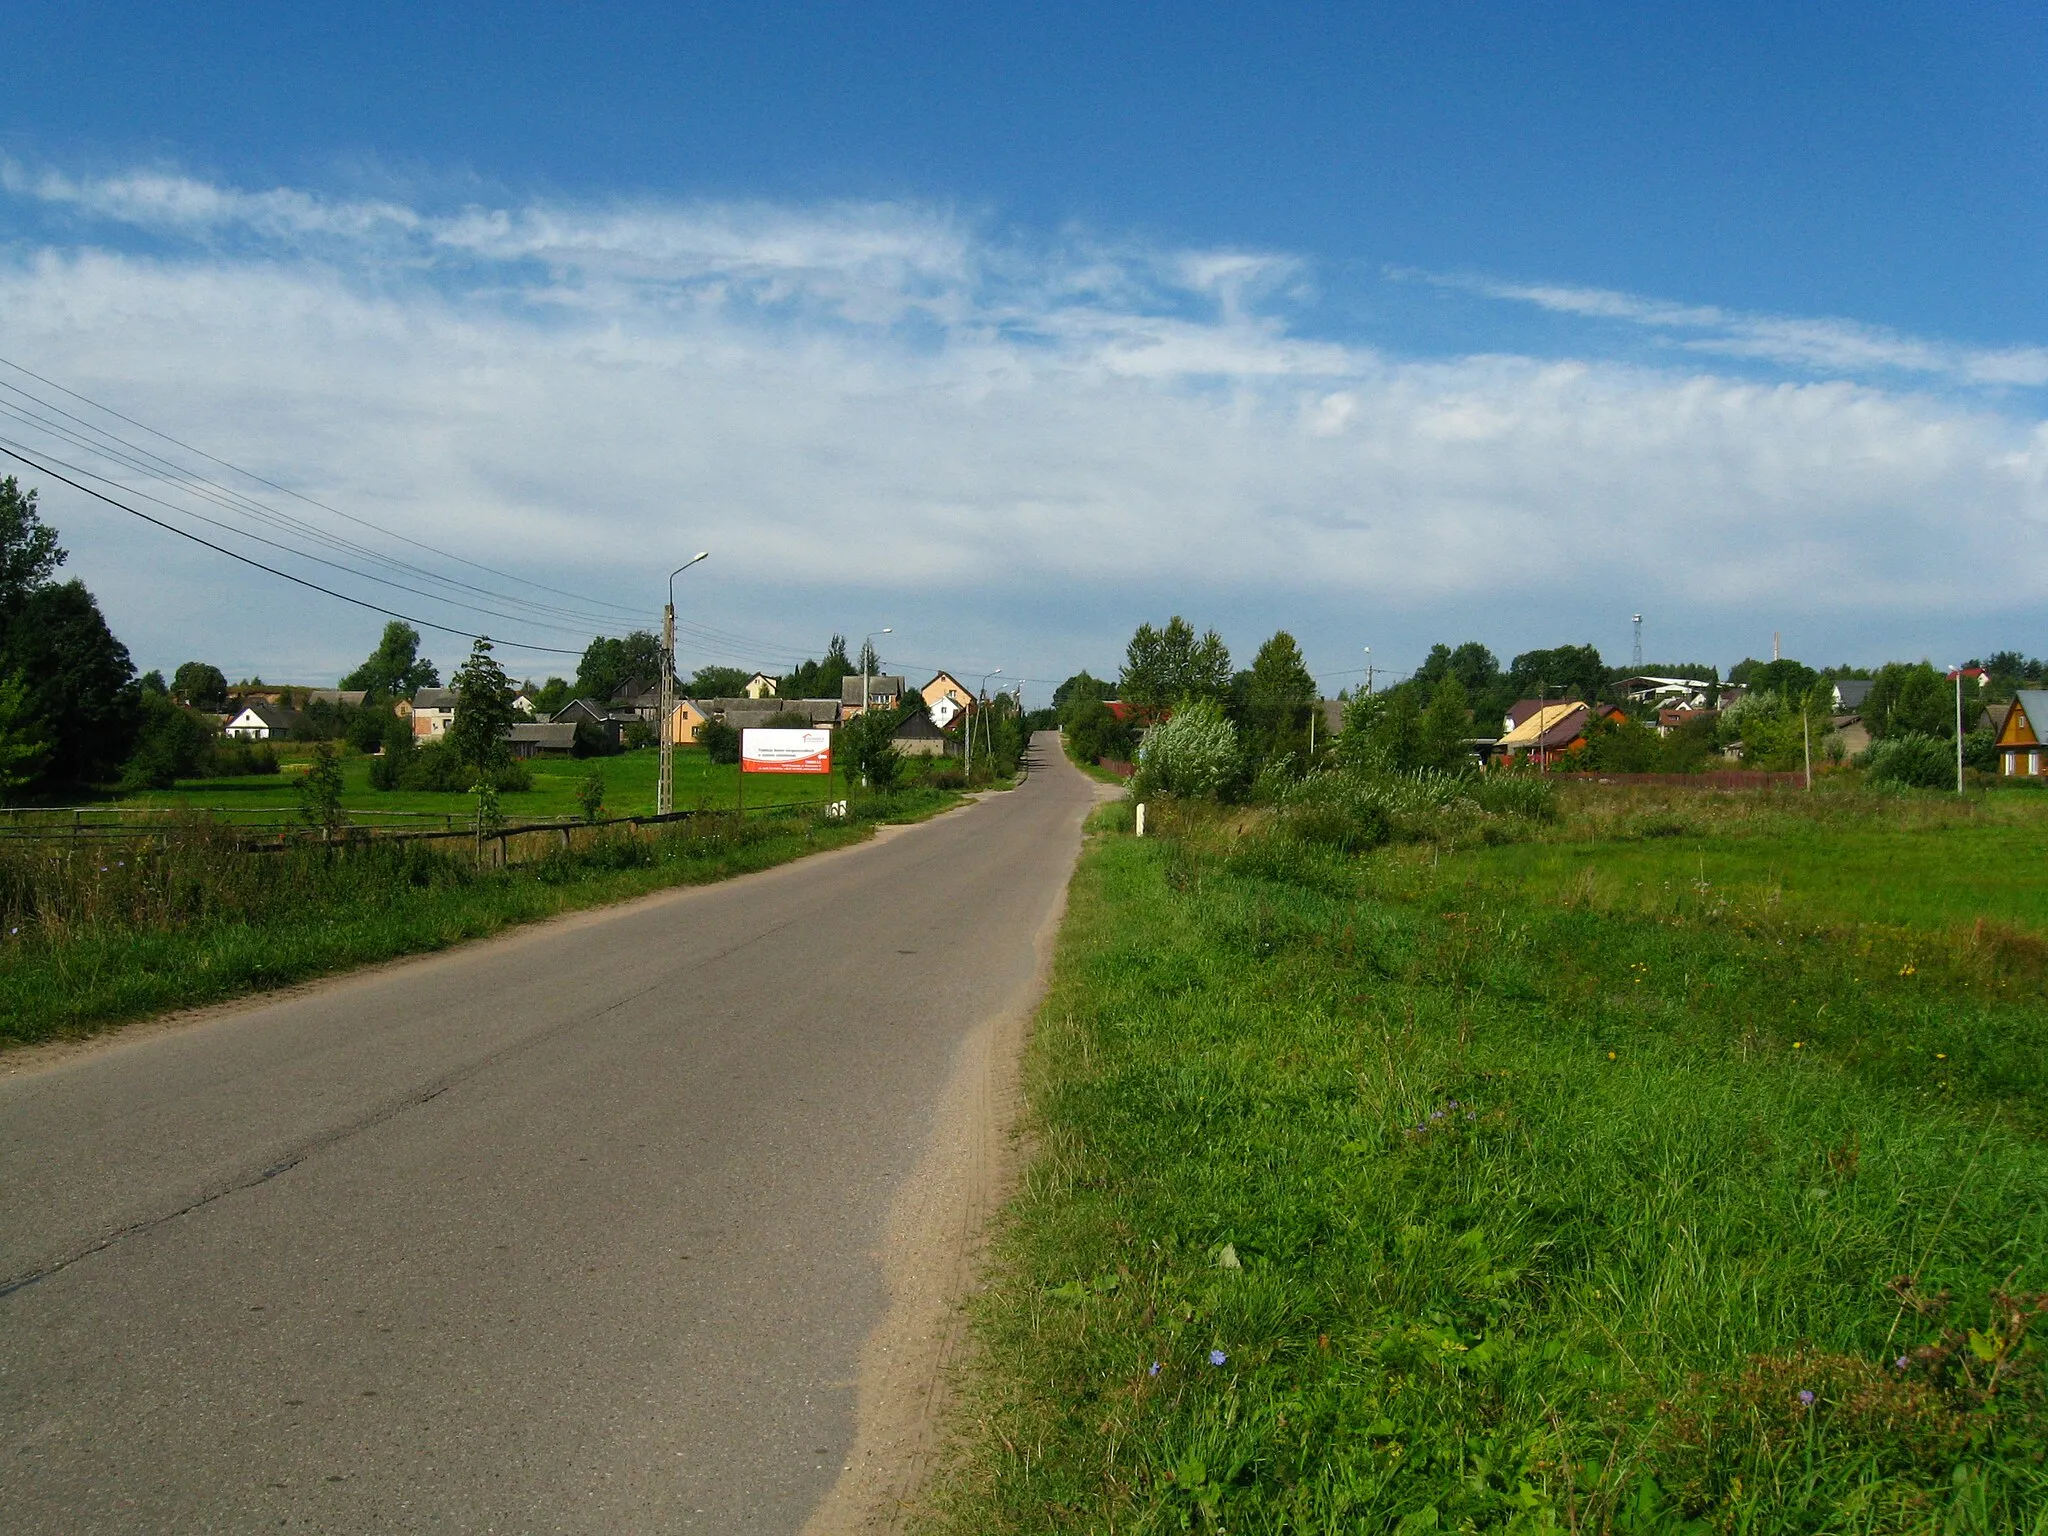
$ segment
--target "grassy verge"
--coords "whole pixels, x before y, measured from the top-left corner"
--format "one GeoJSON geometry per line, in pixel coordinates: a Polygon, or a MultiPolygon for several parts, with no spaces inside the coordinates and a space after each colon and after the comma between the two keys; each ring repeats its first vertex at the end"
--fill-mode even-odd
{"type": "Polygon", "coordinates": [[[1977,814],[1900,801],[1688,810],[1776,843],[1777,897],[1698,886],[1626,898],[1626,878],[1584,889],[1542,859],[1581,844],[1595,869],[1636,856],[1654,801],[1616,818],[1612,793],[1529,846],[1398,847],[1351,861],[1221,819],[1164,818],[1168,837],[1097,836],[1076,876],[1054,982],[1027,1065],[1037,1156],[1002,1226],[955,1458],[923,1523],[931,1532],[1180,1531],[2040,1532],[2048,1529],[2041,1310],[2048,1287],[2048,959],[2023,890],[2003,909],[1987,873],[2012,850],[1953,836],[1977,814]],[[1992,929],[1957,925],[1930,899],[1912,926],[1861,923],[1825,867],[1863,869],[1874,893],[1902,837],[1945,841],[1947,874],[1988,894],[1992,929]]]}
{"type": "Polygon", "coordinates": [[[617,834],[507,870],[478,870],[462,848],[416,843],[341,850],[311,845],[282,854],[251,856],[206,828],[193,828],[155,852],[71,849],[11,855],[0,869],[0,907],[7,928],[0,949],[0,1046],[82,1033],[152,1013],[213,1002],[396,957],[436,950],[559,913],[623,900],[664,888],[715,881],[866,839],[877,821],[919,820],[959,802],[956,794],[927,790],[854,801],[850,819],[832,822],[790,815],[754,820],[711,815],[646,838],[617,834]]]}

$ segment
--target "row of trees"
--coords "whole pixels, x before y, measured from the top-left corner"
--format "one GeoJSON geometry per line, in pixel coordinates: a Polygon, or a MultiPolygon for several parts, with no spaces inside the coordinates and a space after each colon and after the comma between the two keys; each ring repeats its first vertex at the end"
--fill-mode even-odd
{"type": "MultiPolygon", "coordinates": [[[[1297,775],[1334,761],[1400,770],[1463,768],[1472,761],[1471,739],[1500,735],[1510,706],[1529,698],[1615,705],[1623,717],[1611,720],[1598,710],[1576,766],[1614,772],[1690,772],[1739,752],[1745,766],[1797,769],[1810,749],[1818,762],[1842,760],[1845,745],[1834,727],[1834,682],[1850,668],[1815,669],[1795,660],[1745,661],[1729,673],[1745,690],[1728,709],[1705,711],[1660,735],[1654,705],[1624,699],[1625,672],[1607,666],[1591,644],[1521,652],[1506,666],[1481,642],[1433,646],[1416,672],[1384,689],[1347,698],[1337,737],[1312,727],[1317,689],[1291,634],[1279,631],[1261,646],[1249,670],[1235,670],[1222,637],[1176,616],[1160,627],[1141,623],[1127,647],[1124,667],[1113,682],[1080,672],[1056,689],[1053,708],[1074,755],[1087,761],[1133,758],[1142,731],[1167,714],[1195,713],[1185,733],[1213,744],[1228,727],[1232,784],[1246,789],[1262,775],[1297,775]],[[1122,718],[1106,706],[1117,699],[1122,718]]],[[[1891,664],[1858,674],[1872,683],[1859,713],[1877,743],[1945,742],[1951,778],[1956,724],[1954,683],[1924,662],[1891,664]]],[[[1991,734],[1981,722],[1983,704],[2000,693],[1999,676],[2025,681],[2048,673],[2048,664],[1999,652],[1990,687],[1964,686],[1965,761],[1988,770],[1995,766],[1991,734]]],[[[1713,697],[1721,686],[1715,668],[1686,662],[1642,668],[1649,675],[1698,679],[1713,697]]],[[[1878,756],[1886,763],[1935,762],[1942,754],[1915,748],[1878,756]]],[[[1215,761],[1207,748],[1186,760],[1215,761]]]]}

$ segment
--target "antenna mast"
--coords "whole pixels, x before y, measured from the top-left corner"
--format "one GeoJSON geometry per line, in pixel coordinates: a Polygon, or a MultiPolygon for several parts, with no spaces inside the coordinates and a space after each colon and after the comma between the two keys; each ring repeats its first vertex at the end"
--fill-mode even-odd
{"type": "Polygon", "coordinates": [[[1642,632],[1643,615],[1637,612],[1633,617],[1633,635],[1632,670],[1639,673],[1643,665],[1642,632]]]}

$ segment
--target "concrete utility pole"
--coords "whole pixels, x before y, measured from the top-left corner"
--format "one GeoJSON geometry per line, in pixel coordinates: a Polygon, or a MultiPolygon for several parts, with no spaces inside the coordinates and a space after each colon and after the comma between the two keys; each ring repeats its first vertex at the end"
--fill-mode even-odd
{"type": "Polygon", "coordinates": [[[979,717],[984,713],[988,700],[987,686],[989,679],[1002,673],[1003,669],[999,667],[990,673],[982,675],[978,702],[967,723],[964,771],[971,779],[972,750],[975,728],[979,717]]]}
{"type": "Polygon", "coordinates": [[[1373,692],[1373,683],[1374,671],[1371,659],[1372,652],[1371,647],[1367,645],[1364,649],[1366,660],[1367,682],[1366,686],[1369,697],[1373,692]]]}
{"type": "Polygon", "coordinates": [[[670,573],[668,579],[668,602],[664,611],[659,743],[659,767],[657,797],[657,814],[666,815],[673,813],[673,766],[675,695],[675,620],[674,587],[675,577],[708,557],[705,550],[670,573]]]}
{"type": "Polygon", "coordinates": [[[1956,670],[1956,784],[1959,796],[1965,792],[1964,779],[1964,743],[1963,668],[1959,666],[1956,670]]]}
{"type": "Polygon", "coordinates": [[[1637,612],[1633,617],[1633,640],[1632,669],[1640,674],[1643,665],[1642,634],[1643,615],[1637,612]]]}

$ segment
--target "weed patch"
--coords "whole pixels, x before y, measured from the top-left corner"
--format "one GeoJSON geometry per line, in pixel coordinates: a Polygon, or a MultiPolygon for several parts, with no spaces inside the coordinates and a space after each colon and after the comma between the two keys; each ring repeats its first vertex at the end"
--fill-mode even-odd
{"type": "Polygon", "coordinates": [[[1614,899],[1604,860],[1681,843],[1644,830],[1662,815],[1854,863],[1859,839],[1944,838],[1970,858],[1969,815],[1897,801],[1671,810],[1651,794],[1625,815],[1581,816],[1569,800],[1538,845],[1390,846],[1360,857],[1273,831],[1244,813],[1168,812],[1157,841],[1098,832],[1077,875],[1053,985],[1026,1069],[1037,1156],[1001,1226],[957,1452],[922,1519],[930,1531],[2013,1531],[2048,1520],[2042,1302],[2048,1276],[2048,1043],[2038,991],[2007,983],[2036,969],[2034,927],[2000,913],[1967,930],[1859,923],[1799,898],[1807,864],[1791,857],[1780,900],[1614,899]],[[1594,880],[1531,878],[1510,861],[1536,848],[1574,851],[1594,880]]]}

